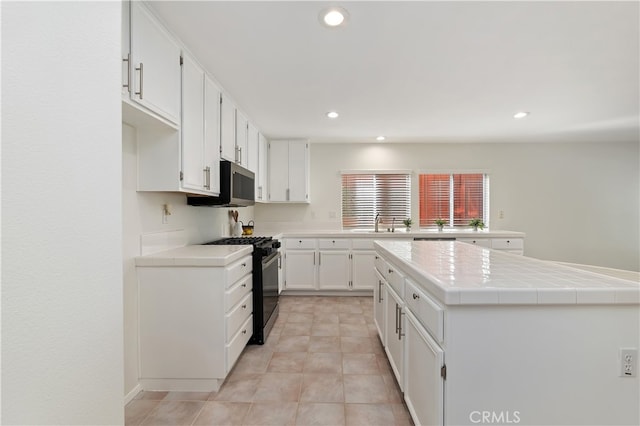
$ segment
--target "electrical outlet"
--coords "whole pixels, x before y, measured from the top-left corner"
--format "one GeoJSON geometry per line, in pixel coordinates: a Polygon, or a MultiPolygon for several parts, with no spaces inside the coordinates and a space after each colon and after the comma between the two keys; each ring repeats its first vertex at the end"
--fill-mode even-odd
{"type": "Polygon", "coordinates": [[[633,348],[620,348],[620,377],[635,377],[637,374],[637,361],[638,353],[637,349],[633,348]]]}

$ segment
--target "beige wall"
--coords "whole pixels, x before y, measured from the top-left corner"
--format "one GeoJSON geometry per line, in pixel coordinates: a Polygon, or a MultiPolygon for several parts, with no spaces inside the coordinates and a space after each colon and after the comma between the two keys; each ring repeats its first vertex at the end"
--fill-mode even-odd
{"type": "MultiPolygon", "coordinates": [[[[351,169],[409,169],[414,171],[451,169],[460,170],[484,170],[490,173],[490,227],[496,229],[522,231],[526,233],[525,254],[532,257],[634,270],[639,270],[640,175],[638,143],[550,143],[536,144],[515,143],[511,144],[311,144],[311,203],[307,205],[256,205],[256,222],[270,228],[340,229],[340,171],[351,169]],[[499,218],[498,211],[504,211],[504,219],[499,218]]],[[[414,178],[413,217],[416,222],[418,213],[417,182],[414,178]]]]}

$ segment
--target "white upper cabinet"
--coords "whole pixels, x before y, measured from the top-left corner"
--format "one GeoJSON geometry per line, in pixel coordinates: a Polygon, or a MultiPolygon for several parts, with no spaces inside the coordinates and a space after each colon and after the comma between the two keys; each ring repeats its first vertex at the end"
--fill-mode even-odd
{"type": "Polygon", "coordinates": [[[182,162],[183,180],[182,185],[184,189],[206,190],[209,182],[208,171],[204,165],[204,72],[190,56],[184,55],[182,70],[182,124],[181,128],[182,136],[181,142],[182,146],[182,162]]]}
{"type": "Polygon", "coordinates": [[[179,45],[140,1],[130,3],[130,54],[128,58],[128,75],[123,78],[128,83],[131,100],[143,107],[172,123],[179,124],[180,120],[180,97],[181,90],[180,83],[181,79],[180,58],[181,49],[179,45]]]}
{"type": "Polygon", "coordinates": [[[256,176],[256,201],[261,202],[267,201],[268,188],[267,185],[268,171],[267,167],[268,161],[268,141],[260,132],[258,136],[259,140],[257,160],[258,158],[258,170],[256,176]]]}
{"type": "Polygon", "coordinates": [[[309,146],[306,141],[295,140],[291,141],[270,141],[269,146],[269,202],[298,202],[309,203],[309,185],[308,181],[309,175],[309,146]]]}
{"type": "Polygon", "coordinates": [[[220,113],[221,139],[220,142],[220,155],[222,159],[234,162],[236,161],[236,138],[235,134],[236,130],[235,117],[235,106],[229,97],[224,92],[221,94],[220,113]]]}
{"type": "Polygon", "coordinates": [[[220,194],[220,101],[221,93],[219,87],[213,82],[211,78],[205,75],[204,116],[205,116],[204,147],[204,166],[209,168],[209,191],[215,194],[220,194]]]}
{"type": "Polygon", "coordinates": [[[248,146],[248,129],[249,123],[247,117],[243,113],[236,109],[235,113],[236,119],[235,121],[236,125],[235,158],[235,162],[246,168],[248,164],[247,162],[248,146]]]}
{"type": "MultiPolygon", "coordinates": [[[[256,174],[258,174],[258,170],[259,142],[259,133],[257,129],[253,124],[249,122],[248,125],[247,141],[246,166],[247,168],[256,174]]],[[[256,194],[258,187],[256,178],[256,194]]]]}

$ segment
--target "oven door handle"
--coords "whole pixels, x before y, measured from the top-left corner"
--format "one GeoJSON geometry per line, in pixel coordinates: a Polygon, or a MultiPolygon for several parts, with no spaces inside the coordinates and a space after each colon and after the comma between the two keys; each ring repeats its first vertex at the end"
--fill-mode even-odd
{"type": "Polygon", "coordinates": [[[276,261],[281,257],[281,253],[280,252],[276,252],[276,254],[269,258],[269,257],[262,261],[262,267],[263,269],[268,267],[269,266],[275,261],[276,261]],[[266,259],[266,263],[265,261],[266,259]]]}

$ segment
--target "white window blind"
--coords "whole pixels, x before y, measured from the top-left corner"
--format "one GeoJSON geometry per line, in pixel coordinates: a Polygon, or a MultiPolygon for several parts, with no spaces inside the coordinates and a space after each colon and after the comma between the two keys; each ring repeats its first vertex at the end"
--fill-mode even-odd
{"type": "Polygon", "coordinates": [[[435,219],[443,219],[447,221],[447,226],[467,226],[472,219],[479,218],[484,222],[485,226],[489,226],[489,179],[487,174],[481,173],[453,173],[449,174],[419,174],[419,189],[420,227],[435,226],[435,219]]]}
{"type": "Polygon", "coordinates": [[[376,216],[379,212],[381,221],[386,224],[390,224],[395,217],[397,225],[411,215],[411,175],[407,173],[342,173],[342,220],[343,228],[373,228],[376,216]]]}

